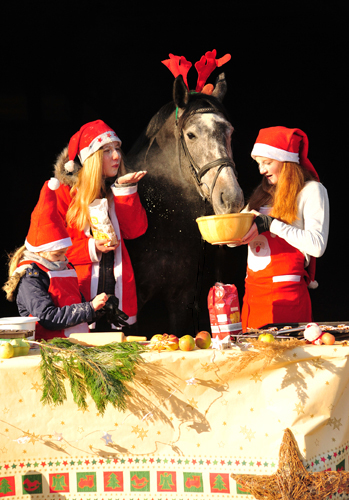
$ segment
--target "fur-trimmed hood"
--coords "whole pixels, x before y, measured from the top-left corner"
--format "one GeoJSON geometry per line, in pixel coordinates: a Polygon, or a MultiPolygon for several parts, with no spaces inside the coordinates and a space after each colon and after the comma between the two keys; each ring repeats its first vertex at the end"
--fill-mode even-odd
{"type": "Polygon", "coordinates": [[[72,187],[76,184],[78,179],[77,175],[79,171],[82,167],[78,161],[74,161],[74,168],[72,172],[66,170],[65,165],[69,160],[68,151],[68,147],[65,147],[58,157],[54,166],[54,175],[60,182],[62,184],[72,187]]]}
{"type": "Polygon", "coordinates": [[[9,277],[7,281],[2,288],[4,292],[5,290],[6,295],[6,299],[11,302],[14,302],[17,294],[17,288],[19,283],[21,279],[26,273],[26,268],[29,266],[23,266],[23,269],[15,273],[10,277],[9,277]]]}

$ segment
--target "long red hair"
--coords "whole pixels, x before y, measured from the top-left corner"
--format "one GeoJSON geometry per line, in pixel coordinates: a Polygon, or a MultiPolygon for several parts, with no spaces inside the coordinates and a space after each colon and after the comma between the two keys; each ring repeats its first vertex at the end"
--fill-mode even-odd
{"type": "Polygon", "coordinates": [[[298,195],[303,188],[306,182],[310,180],[316,180],[312,173],[297,163],[291,162],[284,162],[280,174],[278,181],[276,185],[270,185],[264,176],[261,183],[255,190],[251,196],[248,204],[251,211],[253,209],[259,211],[262,206],[268,206],[272,207],[272,211],[270,215],[288,224],[292,224],[297,218],[297,199],[298,195]]]}

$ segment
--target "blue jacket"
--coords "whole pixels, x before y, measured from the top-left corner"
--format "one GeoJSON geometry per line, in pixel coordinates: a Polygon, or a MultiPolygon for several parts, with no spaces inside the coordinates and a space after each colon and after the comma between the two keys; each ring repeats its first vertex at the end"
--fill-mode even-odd
{"type": "Polygon", "coordinates": [[[39,268],[34,262],[26,270],[25,275],[19,280],[16,302],[20,316],[34,316],[39,318],[40,325],[49,330],[59,330],[75,326],[84,322],[91,323],[95,321],[96,315],[91,303],[85,301],[82,295],[81,303],[68,306],[58,307],[54,304],[48,291],[50,283],[49,277],[47,273],[39,268]]]}

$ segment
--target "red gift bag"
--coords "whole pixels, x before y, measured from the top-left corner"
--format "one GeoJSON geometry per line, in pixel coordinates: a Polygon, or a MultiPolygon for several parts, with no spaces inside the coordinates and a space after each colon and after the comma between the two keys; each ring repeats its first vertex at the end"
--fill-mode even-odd
{"type": "Polygon", "coordinates": [[[208,306],[211,328],[212,337],[217,337],[221,340],[228,336],[230,334],[237,334],[242,331],[242,327],[240,315],[240,307],[237,289],[235,285],[231,284],[216,283],[209,291],[208,298],[208,306]]]}

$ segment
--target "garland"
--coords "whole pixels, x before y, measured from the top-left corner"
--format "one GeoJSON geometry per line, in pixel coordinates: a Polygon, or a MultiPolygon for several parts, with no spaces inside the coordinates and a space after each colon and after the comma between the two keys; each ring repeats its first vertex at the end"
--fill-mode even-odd
{"type": "Polygon", "coordinates": [[[74,401],[80,409],[88,409],[86,399],[88,395],[93,399],[99,412],[103,415],[108,403],[120,411],[125,411],[127,407],[126,397],[132,395],[124,382],[132,382],[136,372],[136,366],[143,361],[141,354],[146,349],[135,342],[114,342],[107,345],[95,347],[89,347],[74,343],[67,339],[55,338],[48,342],[44,341],[37,343],[40,347],[41,353],[40,371],[43,383],[43,393],[40,401],[45,405],[62,405],[67,398],[64,381],[68,379],[74,401]]]}

